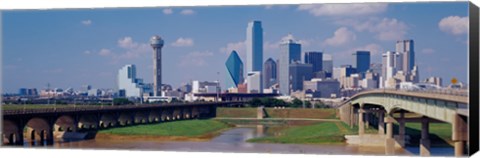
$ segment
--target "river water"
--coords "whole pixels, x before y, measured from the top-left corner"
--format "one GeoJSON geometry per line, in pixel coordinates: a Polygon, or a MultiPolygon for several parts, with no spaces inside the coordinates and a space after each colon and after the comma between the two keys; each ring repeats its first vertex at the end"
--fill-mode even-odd
{"type": "MultiPolygon", "coordinates": [[[[293,154],[297,153],[306,154],[329,154],[342,155],[346,154],[363,155],[384,155],[384,148],[372,147],[360,147],[348,145],[311,145],[289,144],[248,143],[246,140],[259,137],[275,134],[275,131],[268,131],[271,130],[279,130],[275,128],[267,128],[264,126],[261,125],[257,126],[238,126],[223,132],[217,136],[208,141],[168,141],[140,140],[136,139],[132,140],[125,139],[121,140],[111,139],[97,139],[77,141],[55,143],[53,148],[71,148],[94,149],[108,149],[141,150],[171,151],[198,152],[227,152],[250,153],[284,153],[293,154]]],[[[453,148],[432,148],[431,152],[433,156],[453,156],[453,148]]],[[[400,149],[395,151],[395,155],[418,155],[418,147],[409,147],[404,150],[400,149]]]]}

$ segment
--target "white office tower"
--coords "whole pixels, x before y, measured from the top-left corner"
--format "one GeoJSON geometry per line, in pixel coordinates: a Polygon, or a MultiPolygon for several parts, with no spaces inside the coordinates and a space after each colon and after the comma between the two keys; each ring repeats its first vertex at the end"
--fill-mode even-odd
{"type": "Polygon", "coordinates": [[[252,71],[254,72],[249,72],[247,75],[247,89],[248,93],[262,93],[261,82],[261,73],[257,71],[252,71]]]}
{"type": "Polygon", "coordinates": [[[124,90],[125,92],[125,96],[128,97],[141,97],[143,92],[143,83],[142,79],[137,79],[136,76],[136,69],[135,65],[125,65],[125,66],[121,68],[118,72],[117,81],[118,90],[124,90]]]}
{"type": "Polygon", "coordinates": [[[153,72],[154,70],[153,76],[153,80],[154,84],[153,91],[154,92],[153,96],[159,96],[163,93],[161,93],[162,77],[162,63],[161,59],[162,49],[164,42],[159,36],[156,35],[151,38],[151,45],[154,51],[153,52],[153,72]]]}

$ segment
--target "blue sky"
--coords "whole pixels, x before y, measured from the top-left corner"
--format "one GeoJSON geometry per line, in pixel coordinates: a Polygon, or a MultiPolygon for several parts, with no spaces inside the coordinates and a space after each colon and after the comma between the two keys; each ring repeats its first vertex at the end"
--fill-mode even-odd
{"type": "Polygon", "coordinates": [[[420,69],[420,77],[438,76],[444,78],[444,85],[454,76],[463,82],[467,82],[468,36],[468,2],[453,2],[448,3],[385,3],[351,4],[290,5],[274,6],[231,6],[154,8],[106,9],[34,10],[6,11],[2,12],[3,36],[3,92],[17,92],[19,88],[45,88],[48,82],[53,87],[66,88],[71,87],[77,89],[84,85],[89,84],[96,88],[114,88],[117,72],[124,64],[137,64],[137,77],[143,78],[145,82],[152,82],[152,50],[148,44],[149,38],[154,35],[160,35],[165,41],[163,52],[163,82],[175,87],[192,80],[225,80],[225,61],[232,49],[236,50],[245,64],[245,49],[246,29],[248,21],[261,20],[264,33],[264,61],[270,57],[277,59],[280,51],[278,43],[285,38],[293,38],[302,44],[302,51],[322,51],[333,56],[335,66],[354,63],[352,53],[357,50],[368,50],[372,52],[372,62],[381,64],[381,53],[395,49],[395,40],[410,39],[415,40],[416,62],[420,69]]]}

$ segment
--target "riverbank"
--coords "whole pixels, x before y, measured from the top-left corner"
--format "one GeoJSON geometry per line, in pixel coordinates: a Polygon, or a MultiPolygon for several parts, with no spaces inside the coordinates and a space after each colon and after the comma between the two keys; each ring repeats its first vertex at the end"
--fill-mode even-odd
{"type": "Polygon", "coordinates": [[[138,125],[123,127],[101,130],[97,134],[96,139],[121,139],[125,138],[129,139],[148,140],[152,140],[165,141],[169,140],[174,141],[203,141],[208,140],[214,137],[221,132],[232,127],[232,126],[222,122],[214,120],[207,119],[205,120],[186,120],[167,122],[156,124],[138,125]]]}
{"type": "Polygon", "coordinates": [[[271,136],[249,139],[248,142],[259,143],[271,143],[294,144],[341,144],[345,142],[344,135],[354,134],[356,133],[355,129],[351,129],[345,123],[341,122],[322,122],[311,125],[305,126],[296,126],[284,129],[275,133],[271,136]]]}
{"type": "MultiPolygon", "coordinates": [[[[319,119],[336,119],[336,109],[315,109],[291,108],[281,109],[269,108],[265,108],[265,114],[267,118],[296,118],[319,119]]],[[[218,107],[217,110],[217,117],[222,118],[257,118],[257,108],[230,108],[218,107]]]]}

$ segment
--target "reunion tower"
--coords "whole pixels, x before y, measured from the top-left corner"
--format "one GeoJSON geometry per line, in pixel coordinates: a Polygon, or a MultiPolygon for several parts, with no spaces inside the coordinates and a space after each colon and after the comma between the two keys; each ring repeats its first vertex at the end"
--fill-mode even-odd
{"type": "Polygon", "coordinates": [[[162,50],[161,50],[164,44],[164,41],[158,36],[156,35],[151,38],[150,42],[153,49],[153,69],[154,73],[153,77],[154,87],[154,96],[161,96],[162,75],[162,67],[161,54],[162,50]]]}

